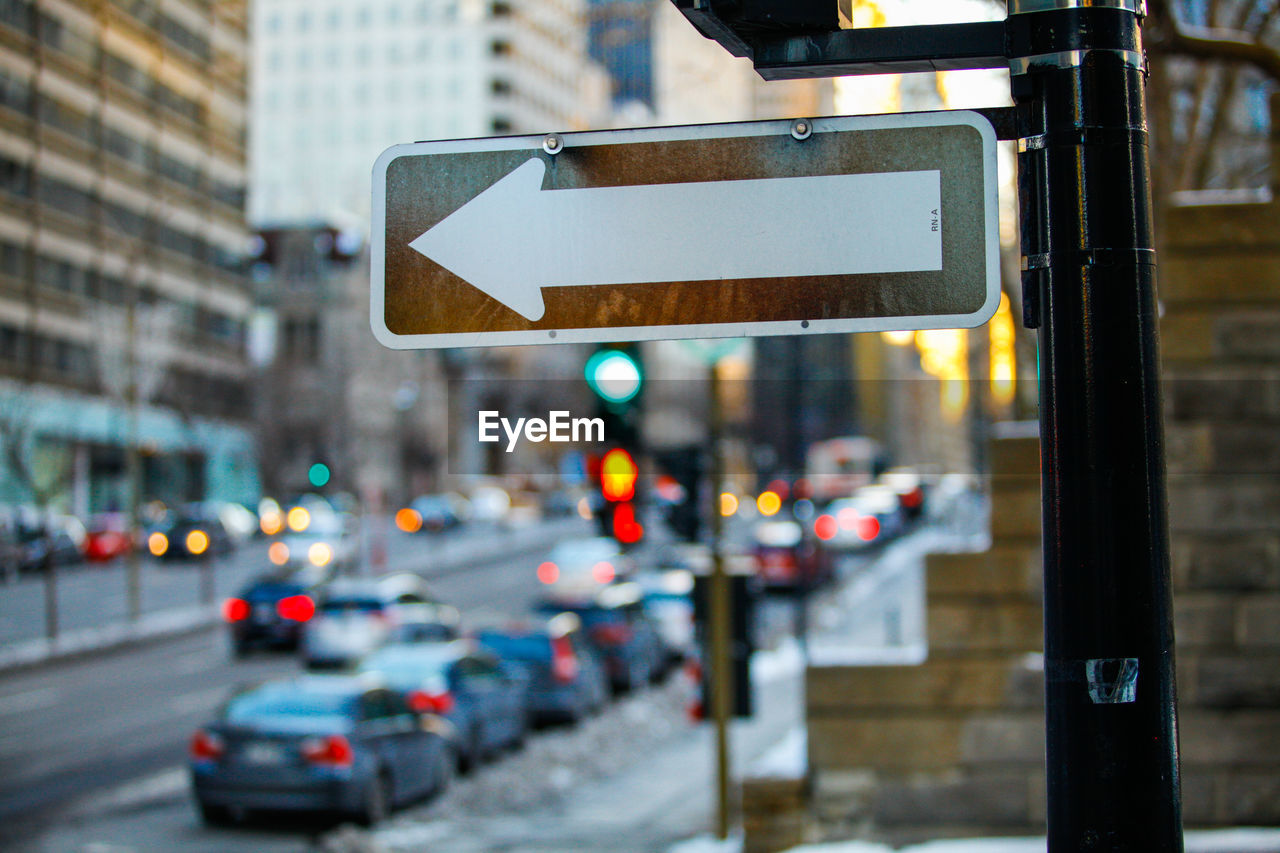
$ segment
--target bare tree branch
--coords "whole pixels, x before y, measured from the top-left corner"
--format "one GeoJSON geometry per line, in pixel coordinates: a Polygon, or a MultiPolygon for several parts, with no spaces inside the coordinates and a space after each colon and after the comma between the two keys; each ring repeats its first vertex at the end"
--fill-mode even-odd
{"type": "Polygon", "coordinates": [[[1254,34],[1231,29],[1190,27],[1180,23],[1169,7],[1167,0],[1152,0],[1150,4],[1152,25],[1148,30],[1146,42],[1152,53],[1170,56],[1181,56],[1199,59],[1238,62],[1253,66],[1276,82],[1280,82],[1280,52],[1260,42],[1254,34]]]}

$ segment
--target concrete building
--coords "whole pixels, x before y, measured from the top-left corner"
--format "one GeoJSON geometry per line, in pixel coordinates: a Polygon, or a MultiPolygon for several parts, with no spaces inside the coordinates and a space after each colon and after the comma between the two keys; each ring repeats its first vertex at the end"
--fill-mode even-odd
{"type": "Polygon", "coordinates": [[[372,165],[390,145],[421,140],[587,129],[609,124],[609,81],[606,72],[587,55],[587,1],[483,2],[476,0],[379,0],[363,3],[262,0],[254,5],[254,73],[252,105],[250,217],[270,245],[285,249],[284,261],[263,266],[262,319],[279,345],[262,367],[264,379],[283,394],[263,404],[289,424],[287,430],[264,437],[264,445],[299,455],[272,482],[285,491],[294,487],[304,457],[323,453],[344,477],[335,486],[396,501],[439,488],[465,488],[472,478],[489,474],[513,475],[539,469],[538,461],[485,456],[474,442],[456,440],[475,431],[475,411],[480,402],[523,414],[521,382],[564,373],[566,357],[578,372],[585,357],[582,347],[408,352],[385,351],[368,330],[368,255],[348,264],[312,250],[314,240],[332,241],[339,232],[367,237],[372,165]],[[312,359],[289,354],[293,332],[303,328],[312,359]],[[298,444],[288,436],[310,436],[298,444]]]}
{"type": "Polygon", "coordinates": [[[14,0],[0,6],[0,422],[7,464],[0,464],[0,503],[47,503],[82,514],[128,503],[127,447],[140,449],[142,496],[173,502],[203,498],[255,501],[259,490],[248,421],[244,329],[252,303],[242,261],[249,237],[244,223],[247,31],[246,3],[186,0],[128,4],[98,0],[14,0]]]}
{"type": "Polygon", "coordinates": [[[259,0],[253,6],[254,68],[252,104],[250,218],[255,225],[364,221],[369,209],[371,168],[378,155],[390,145],[421,140],[587,129],[602,126],[608,114],[609,84],[604,70],[587,57],[586,0],[545,0],[517,3],[470,0],[377,0],[356,4],[331,0],[259,0]]]}
{"type": "Polygon", "coordinates": [[[252,270],[257,304],[249,353],[254,367],[253,402],[257,424],[264,491],[282,498],[313,490],[308,471],[314,463],[323,463],[331,474],[325,490],[362,495],[372,503],[405,501],[414,495],[439,489],[447,451],[447,402],[443,397],[446,366],[430,352],[394,352],[377,345],[369,335],[368,246],[359,235],[325,226],[292,227],[260,231],[252,270]]]}

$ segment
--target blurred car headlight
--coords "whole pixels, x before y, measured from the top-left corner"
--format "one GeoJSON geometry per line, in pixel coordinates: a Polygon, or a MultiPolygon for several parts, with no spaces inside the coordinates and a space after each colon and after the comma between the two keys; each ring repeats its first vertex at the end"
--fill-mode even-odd
{"type": "Polygon", "coordinates": [[[308,550],[308,559],[311,564],[318,567],[322,567],[330,563],[333,558],[333,550],[327,543],[321,542],[316,542],[311,545],[308,550]]]}

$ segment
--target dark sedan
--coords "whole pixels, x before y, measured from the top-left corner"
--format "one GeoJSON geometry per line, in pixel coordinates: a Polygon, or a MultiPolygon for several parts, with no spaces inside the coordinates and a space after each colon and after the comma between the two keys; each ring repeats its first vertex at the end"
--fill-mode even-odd
{"type": "Polygon", "coordinates": [[[223,601],[222,613],[230,631],[233,653],[236,657],[242,657],[254,648],[283,649],[293,651],[298,649],[305,626],[315,614],[316,606],[312,588],[293,575],[281,574],[260,577],[242,588],[235,597],[223,601]]]}
{"type": "Polygon", "coordinates": [[[152,555],[165,560],[198,558],[220,556],[231,552],[234,548],[234,541],[221,520],[215,516],[207,515],[189,514],[178,518],[165,529],[151,534],[148,538],[148,548],[152,555]]]}
{"type": "Polygon", "coordinates": [[[581,621],[591,644],[604,661],[612,689],[617,693],[627,692],[659,679],[665,673],[667,657],[656,627],[644,608],[642,589],[633,582],[606,586],[597,593],[584,597],[553,597],[545,599],[536,606],[539,612],[550,615],[565,611],[577,615],[581,621]]]}
{"type": "Polygon", "coordinates": [[[314,811],[350,817],[368,825],[384,818],[392,808],[443,789],[454,770],[452,756],[436,720],[413,713],[400,694],[357,677],[310,675],[257,686],[231,699],[212,722],[195,731],[190,744],[190,769],[194,796],[203,819],[210,824],[225,823],[252,810],[314,811]]]}
{"type": "Polygon", "coordinates": [[[543,621],[485,629],[476,632],[476,640],[503,659],[515,661],[524,666],[529,675],[529,710],[531,721],[537,724],[576,721],[602,707],[608,698],[608,681],[601,662],[587,640],[578,618],[574,614],[564,613],[543,621]]]}
{"type": "Polygon", "coordinates": [[[439,715],[448,723],[460,770],[466,771],[502,750],[521,744],[527,731],[528,676],[522,668],[499,660],[470,641],[457,640],[450,642],[406,644],[387,646],[369,655],[360,665],[360,671],[371,674],[405,696],[411,707],[420,712],[439,715]]]}

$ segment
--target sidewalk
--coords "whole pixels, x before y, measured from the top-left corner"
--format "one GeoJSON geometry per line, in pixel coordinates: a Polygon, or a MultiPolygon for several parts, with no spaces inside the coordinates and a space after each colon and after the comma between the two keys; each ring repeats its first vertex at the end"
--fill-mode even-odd
{"type": "MultiPolygon", "coordinates": [[[[892,546],[839,587],[814,604],[807,656],[811,663],[846,665],[905,664],[922,661],[927,653],[924,613],[923,561],[925,553],[983,548],[983,537],[928,528],[892,546]]],[[[855,841],[808,844],[792,847],[787,853],[1045,853],[1047,844],[1045,837],[991,837],[937,840],[897,847],[878,842],[855,841]]],[[[1215,830],[1192,830],[1185,833],[1185,853],[1280,853],[1280,828],[1241,827],[1215,830]]],[[[802,715],[800,724],[750,767],[747,775],[757,777],[800,778],[806,773],[806,734],[802,715]]],[[[671,846],[666,853],[742,853],[742,837],[719,841],[705,835],[671,846]]],[[[753,660],[753,673],[759,663],[753,660]]]]}
{"type": "MultiPolygon", "coordinates": [[[[43,581],[32,577],[0,588],[0,617],[20,615],[32,621],[25,638],[0,644],[0,672],[17,669],[205,630],[219,622],[218,604],[199,604],[199,570],[193,565],[160,568],[144,562],[143,614],[135,623],[125,619],[123,566],[85,567],[59,572],[58,598],[69,622],[72,618],[83,626],[62,631],[52,640],[37,636],[43,605],[43,581]]],[[[418,571],[428,578],[463,570],[479,562],[549,548],[556,540],[586,530],[583,521],[568,517],[512,530],[479,531],[474,536],[444,540],[431,549],[391,555],[386,571],[418,571]]],[[[267,566],[263,541],[247,542],[234,556],[220,559],[214,571],[216,603],[267,566]]]]}

